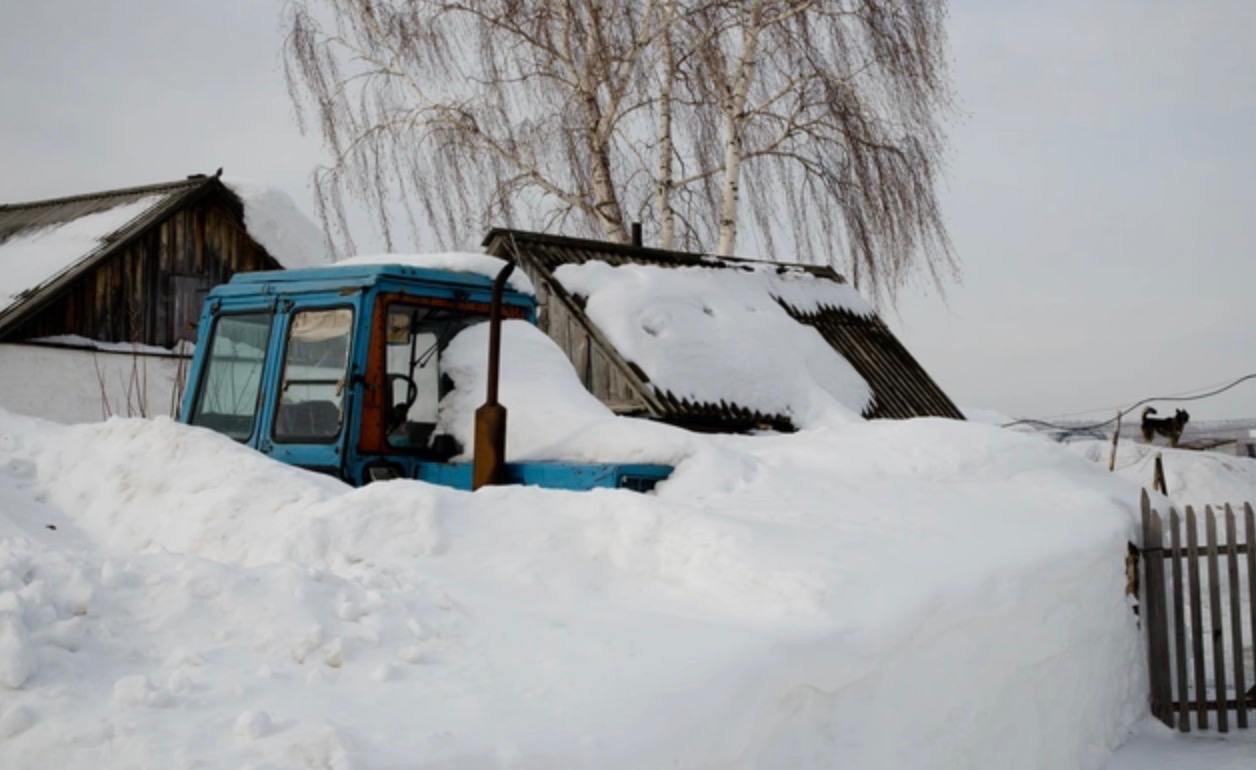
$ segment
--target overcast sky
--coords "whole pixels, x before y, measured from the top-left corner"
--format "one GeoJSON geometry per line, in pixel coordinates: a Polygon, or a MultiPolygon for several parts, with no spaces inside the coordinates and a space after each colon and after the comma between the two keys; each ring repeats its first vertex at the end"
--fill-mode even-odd
{"type": "MultiPolygon", "coordinates": [[[[1019,415],[1043,416],[1110,408],[1148,396],[1218,384],[1256,370],[1256,33],[1256,1],[1242,0],[1188,3],[1151,0],[955,1],[949,23],[954,82],[961,109],[951,122],[951,148],[943,198],[945,214],[965,276],[947,288],[945,300],[922,288],[907,291],[886,319],[957,403],[1019,415]]],[[[280,64],[281,4],[255,0],[173,3],[167,0],[10,2],[0,38],[0,203],[173,179],[218,168],[283,188],[310,212],[309,170],[322,158],[317,140],[300,136],[285,92],[280,64]]],[[[1195,418],[1256,417],[1256,381],[1189,408],[1195,418]]]]}

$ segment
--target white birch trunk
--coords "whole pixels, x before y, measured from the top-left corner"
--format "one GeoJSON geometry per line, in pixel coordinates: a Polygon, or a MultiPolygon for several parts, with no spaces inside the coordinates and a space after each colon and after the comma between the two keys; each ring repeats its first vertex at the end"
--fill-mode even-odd
{"type": "Polygon", "coordinates": [[[672,131],[672,103],[676,64],[672,36],[672,27],[675,17],[675,1],[664,3],[661,36],[661,41],[663,53],[660,72],[659,157],[657,204],[660,227],[660,248],[672,250],[675,246],[675,212],[672,206],[672,197],[674,181],[674,147],[672,131]]]}
{"type": "Polygon", "coordinates": [[[745,108],[753,76],[762,21],[762,7],[757,2],[753,7],[742,34],[742,48],[733,82],[727,90],[727,97],[723,106],[723,128],[724,134],[723,175],[719,218],[720,232],[717,253],[723,255],[731,255],[736,243],[737,233],[737,221],[740,197],[740,168],[743,158],[742,131],[746,121],[745,108]]]}

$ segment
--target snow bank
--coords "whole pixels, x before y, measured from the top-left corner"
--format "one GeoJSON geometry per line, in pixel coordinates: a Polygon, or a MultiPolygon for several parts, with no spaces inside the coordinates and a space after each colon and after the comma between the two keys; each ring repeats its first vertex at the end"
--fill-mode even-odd
{"type": "MultiPolygon", "coordinates": [[[[674,464],[693,450],[693,435],[662,423],[617,416],[585,389],[564,354],[550,338],[526,321],[503,321],[499,397],[508,410],[507,455],[511,460],[567,460],[577,462],[646,462],[674,464]]],[[[488,345],[488,324],[482,322],[463,331],[453,339],[441,358],[442,371],[454,381],[455,389],[440,402],[437,431],[454,436],[465,449],[462,459],[470,459],[474,441],[474,412],[484,401],[486,389],[486,360],[488,345]]]]}
{"type": "Polygon", "coordinates": [[[1222,737],[1215,733],[1182,735],[1150,717],[1138,726],[1136,733],[1114,756],[1105,770],[1249,770],[1256,765],[1256,732],[1249,730],[1239,730],[1222,737]]]}
{"type": "Polygon", "coordinates": [[[39,287],[90,256],[103,246],[105,238],[166,199],[166,194],[154,194],[106,210],[86,215],[68,222],[18,234],[0,243],[0,312],[17,303],[24,294],[39,287]]]}
{"type": "Polygon", "coordinates": [[[586,301],[585,312],[626,359],[641,367],[656,390],[698,402],[733,403],[767,414],[788,416],[796,425],[812,424],[826,414],[845,414],[847,419],[857,418],[871,400],[871,389],[846,360],[836,354],[816,330],[792,319],[781,306],[781,301],[805,313],[827,306],[866,315],[873,311],[852,287],[805,272],[760,265],[743,269],[691,267],[679,268],[590,262],[559,267],[553,275],[566,289],[586,301]]]}
{"type": "MultiPolygon", "coordinates": [[[[687,458],[655,495],[493,487],[471,494],[400,480],[351,489],[328,477],[283,466],[214,433],[161,420],[122,420],[68,428],[0,412],[0,670],[10,672],[0,696],[0,767],[16,768],[128,766],[271,767],[606,767],[1099,768],[1145,707],[1140,637],[1123,595],[1123,561],[1137,489],[1056,445],[1009,431],[945,420],[832,424],[786,436],[688,436],[687,458]]],[[[511,423],[524,451],[540,444],[541,421],[511,423]]],[[[594,423],[606,416],[587,401],[572,410],[594,423]]],[[[571,415],[556,417],[556,438],[577,424],[571,415]]]]}
{"type": "MultiPolygon", "coordinates": [[[[432,270],[440,270],[475,275],[494,279],[505,265],[505,261],[487,254],[470,252],[440,252],[438,253],[411,253],[407,254],[391,253],[371,255],[360,255],[338,261],[336,266],[351,265],[397,265],[432,270]]],[[[528,276],[522,270],[515,270],[508,279],[508,286],[516,291],[528,294],[534,294],[534,288],[528,276]]]]}
{"type": "Polygon", "coordinates": [[[299,210],[291,198],[283,191],[254,181],[237,178],[225,177],[220,180],[243,202],[245,226],[251,237],[263,246],[267,252],[287,268],[311,267],[324,265],[332,261],[332,254],[324,234],[312,220],[299,210]]]}

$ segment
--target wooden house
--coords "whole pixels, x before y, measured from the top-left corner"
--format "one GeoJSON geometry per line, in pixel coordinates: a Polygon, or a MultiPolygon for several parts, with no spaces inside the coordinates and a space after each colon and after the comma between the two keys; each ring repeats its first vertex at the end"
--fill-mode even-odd
{"type": "Polygon", "coordinates": [[[32,202],[0,205],[0,343],[71,335],[96,341],[140,343],[169,349],[181,341],[195,341],[195,325],[205,293],[237,272],[282,268],[285,260],[267,249],[246,223],[245,202],[235,189],[217,176],[193,175],[184,180],[32,202]]]}
{"type": "MultiPolygon", "coordinates": [[[[535,285],[539,309],[538,325],[567,353],[585,387],[617,413],[640,415],[698,430],[739,431],[768,427],[786,431],[797,427],[790,415],[724,399],[704,398],[698,385],[681,395],[652,381],[651,373],[613,343],[607,329],[601,328],[586,311],[586,298],[568,289],[555,274],[564,266],[601,262],[613,266],[644,265],[667,269],[700,267],[715,270],[760,269],[806,271],[819,282],[845,285],[845,279],[827,266],[786,265],[495,228],[482,242],[488,253],[515,261],[535,285]]],[[[860,312],[832,305],[802,310],[777,297],[777,301],[796,323],[814,329],[828,346],[823,350],[846,361],[866,383],[870,396],[861,412],[868,418],[904,418],[931,416],[963,419],[963,415],[869,306],[860,312]]],[[[756,351],[731,349],[722,352],[727,357],[754,355],[756,351]]],[[[759,374],[767,379],[781,374],[763,370],[759,374]]]]}

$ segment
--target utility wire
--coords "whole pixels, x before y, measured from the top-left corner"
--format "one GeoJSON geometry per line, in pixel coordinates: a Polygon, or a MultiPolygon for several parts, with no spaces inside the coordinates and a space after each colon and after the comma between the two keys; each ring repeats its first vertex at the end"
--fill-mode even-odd
{"type": "Polygon", "coordinates": [[[1002,425],[999,427],[1011,427],[1019,425],[1029,425],[1070,432],[1084,432],[1099,429],[1115,423],[1124,415],[1148,403],[1159,401],[1181,402],[1199,400],[1217,395],[1229,390],[1246,381],[1256,379],[1256,371],[1239,378],[1221,387],[1205,392],[1192,395],[1184,395],[1149,397],[1141,400],[1120,411],[1117,416],[1097,423],[1086,425],[1062,425],[1042,420],[1028,418],[1016,420],[1002,425]]]}

